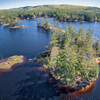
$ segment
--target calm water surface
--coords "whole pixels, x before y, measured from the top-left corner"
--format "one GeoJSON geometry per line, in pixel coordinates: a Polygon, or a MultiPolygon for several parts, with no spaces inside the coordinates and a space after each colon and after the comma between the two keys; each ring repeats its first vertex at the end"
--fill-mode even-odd
{"type": "MultiPolygon", "coordinates": [[[[19,29],[10,29],[7,27],[2,27],[4,26],[0,25],[0,55],[2,54],[4,59],[5,58],[15,55],[24,55],[26,60],[25,59],[25,63],[21,65],[15,66],[9,71],[4,72],[0,72],[0,100],[52,100],[49,98],[55,98],[55,100],[59,97],[63,99],[60,100],[64,100],[64,99],[66,96],[66,94],[62,94],[61,90],[59,90],[59,85],[52,77],[48,71],[46,71],[42,68],[42,64],[35,63],[34,61],[29,62],[28,59],[31,58],[33,59],[34,58],[40,53],[46,50],[45,46],[47,45],[45,44],[49,44],[49,39],[51,34],[53,34],[49,32],[51,31],[47,31],[41,28],[37,28],[36,26],[37,22],[37,19],[29,19],[31,20],[26,20],[28,27],[24,27],[19,29]]],[[[89,91],[90,92],[81,94],[82,95],[80,98],[83,100],[100,100],[100,76],[98,79],[89,91]]],[[[68,26],[71,24],[75,26],[78,29],[80,25],[85,29],[85,31],[89,28],[93,29],[93,32],[94,36],[99,38],[100,40],[100,22],[87,22],[83,23],[77,22],[75,23],[71,22],[66,24],[68,26]]],[[[59,22],[61,23],[63,27],[62,27],[64,30],[65,24],[64,22],[59,22]]],[[[54,21],[52,20],[54,19],[50,18],[50,22],[54,21]]],[[[76,96],[79,100],[79,96],[78,97],[76,96]]],[[[0,58],[1,60],[1,55],[0,58]]],[[[80,95],[79,93],[77,94],[80,95]]]]}

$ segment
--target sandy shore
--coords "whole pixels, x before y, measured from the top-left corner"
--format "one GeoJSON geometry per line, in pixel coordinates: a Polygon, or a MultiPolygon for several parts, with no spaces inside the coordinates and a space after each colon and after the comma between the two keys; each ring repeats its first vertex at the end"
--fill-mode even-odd
{"type": "Polygon", "coordinates": [[[11,24],[7,23],[9,24],[3,24],[3,26],[9,26],[11,24]]]}
{"type": "Polygon", "coordinates": [[[29,25],[21,25],[23,26],[19,26],[9,27],[11,29],[15,29],[23,27],[27,27],[29,25]]]}

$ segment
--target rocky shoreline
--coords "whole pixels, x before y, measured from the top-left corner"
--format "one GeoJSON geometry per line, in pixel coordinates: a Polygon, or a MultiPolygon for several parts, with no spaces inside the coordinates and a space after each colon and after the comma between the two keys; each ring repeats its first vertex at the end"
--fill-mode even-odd
{"type": "MultiPolygon", "coordinates": [[[[80,79],[76,78],[75,81],[75,83],[74,81],[70,87],[72,87],[77,90],[78,89],[79,90],[85,88],[83,89],[87,89],[90,85],[90,84],[95,82],[97,79],[93,78],[93,79],[87,81],[83,81],[80,79]]],[[[60,83],[65,87],[67,86],[65,85],[69,86],[66,82],[62,82],[64,78],[60,78],[55,75],[54,74],[53,72],[49,70],[50,74],[51,72],[52,77],[54,77],[54,79],[58,81],[60,83]]],[[[47,68],[44,64],[43,66],[45,70],[47,68]]]]}
{"type": "Polygon", "coordinates": [[[27,27],[29,25],[20,25],[12,26],[11,27],[9,23],[7,24],[3,24],[3,26],[10,26],[10,27],[8,28],[13,29],[17,29],[23,27],[27,27]]]}
{"type": "MultiPolygon", "coordinates": [[[[84,88],[85,89],[86,89],[98,79],[92,78],[91,80],[83,81],[82,82],[81,78],[77,77],[75,77],[75,81],[72,83],[71,87],[75,88],[73,89],[78,89],[79,90],[84,88]]],[[[40,54],[35,58],[34,57],[34,61],[40,63],[42,63],[46,60],[44,58],[48,56],[50,56],[50,50],[48,50],[40,54]]],[[[54,79],[56,80],[61,84],[66,87],[66,84],[68,87],[67,83],[61,81],[63,81],[63,78],[57,77],[53,72],[49,70],[47,66],[43,64],[43,68],[49,71],[54,79]]],[[[98,62],[97,61],[97,63],[98,63],[98,62]]]]}
{"type": "Polygon", "coordinates": [[[9,27],[11,29],[15,29],[23,27],[27,27],[29,25],[23,25],[19,26],[9,27]]]}
{"type": "Polygon", "coordinates": [[[51,30],[51,27],[48,27],[48,28],[44,25],[37,25],[37,27],[44,28],[46,30],[51,30]]]}
{"type": "Polygon", "coordinates": [[[3,24],[3,26],[9,26],[11,24],[7,23],[9,24],[3,24]]]}
{"type": "Polygon", "coordinates": [[[59,30],[65,33],[65,31],[63,30],[57,29],[59,28],[48,27],[48,28],[44,25],[37,25],[37,27],[42,28],[46,30],[59,30]]]}
{"type": "Polygon", "coordinates": [[[2,59],[0,62],[0,70],[5,70],[9,69],[13,66],[17,64],[20,64],[24,62],[24,56],[20,55],[22,56],[20,56],[14,55],[16,56],[12,56],[6,59],[2,59]]]}

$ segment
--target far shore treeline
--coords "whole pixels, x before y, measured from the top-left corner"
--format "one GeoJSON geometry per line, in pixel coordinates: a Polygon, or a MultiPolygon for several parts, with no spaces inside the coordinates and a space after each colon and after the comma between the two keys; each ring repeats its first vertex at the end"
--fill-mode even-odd
{"type": "MultiPolygon", "coordinates": [[[[47,9],[46,11],[46,8],[45,9],[42,7],[46,7],[50,8],[51,6],[50,7],[46,6],[41,6],[41,11],[39,8],[40,6],[34,7],[36,8],[32,10],[28,9],[30,10],[21,11],[5,10],[0,10],[0,25],[1,23],[8,24],[11,26],[14,26],[19,25],[18,20],[19,19],[30,19],[40,17],[53,17],[55,21],[56,20],[68,22],[73,21],[71,22],[75,22],[79,21],[82,22],[87,21],[92,22],[96,21],[100,21],[100,9],[98,8],[92,7],[88,8],[84,8],[83,6],[83,8],[80,6],[76,6],[77,9],[74,9],[74,6],[69,6],[71,7],[67,6],[69,7],[62,5],[63,6],[59,5],[58,8],[55,6],[52,6],[55,7],[57,8],[53,10],[54,9],[47,9]],[[61,9],[62,6],[65,9],[61,9]]],[[[21,21],[20,23],[22,23],[21,21]]]]}

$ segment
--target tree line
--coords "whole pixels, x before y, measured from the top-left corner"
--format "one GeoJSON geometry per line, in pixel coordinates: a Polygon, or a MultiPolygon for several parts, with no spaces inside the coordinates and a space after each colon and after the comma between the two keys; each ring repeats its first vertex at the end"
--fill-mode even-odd
{"type": "Polygon", "coordinates": [[[96,21],[100,21],[100,14],[99,13],[95,14],[91,12],[77,11],[71,11],[61,10],[57,10],[53,11],[49,10],[50,11],[43,11],[42,16],[41,14],[42,17],[46,16],[53,17],[56,19],[54,20],[65,21],[73,21],[77,20],[80,21],[78,20],[83,21],[90,21],[91,22],[96,21]]]}
{"type": "MultiPolygon", "coordinates": [[[[2,23],[7,24],[9,23],[10,24],[8,25],[15,26],[19,24],[19,20],[18,19],[28,19],[35,18],[40,16],[39,13],[40,12],[26,11],[4,11],[6,12],[1,12],[0,15],[0,22],[4,22],[2,23]]],[[[21,20],[20,21],[20,23],[23,23],[21,20]]]]}
{"type": "Polygon", "coordinates": [[[17,21],[17,19],[30,19],[40,17],[52,17],[56,20],[69,22],[67,21],[75,21],[73,22],[80,21],[89,21],[91,22],[96,21],[100,21],[100,13],[95,13],[95,14],[91,12],[77,11],[60,10],[54,10],[38,11],[11,11],[7,10],[5,11],[1,11],[0,14],[0,22],[9,23],[15,25],[16,25],[17,21]]]}

